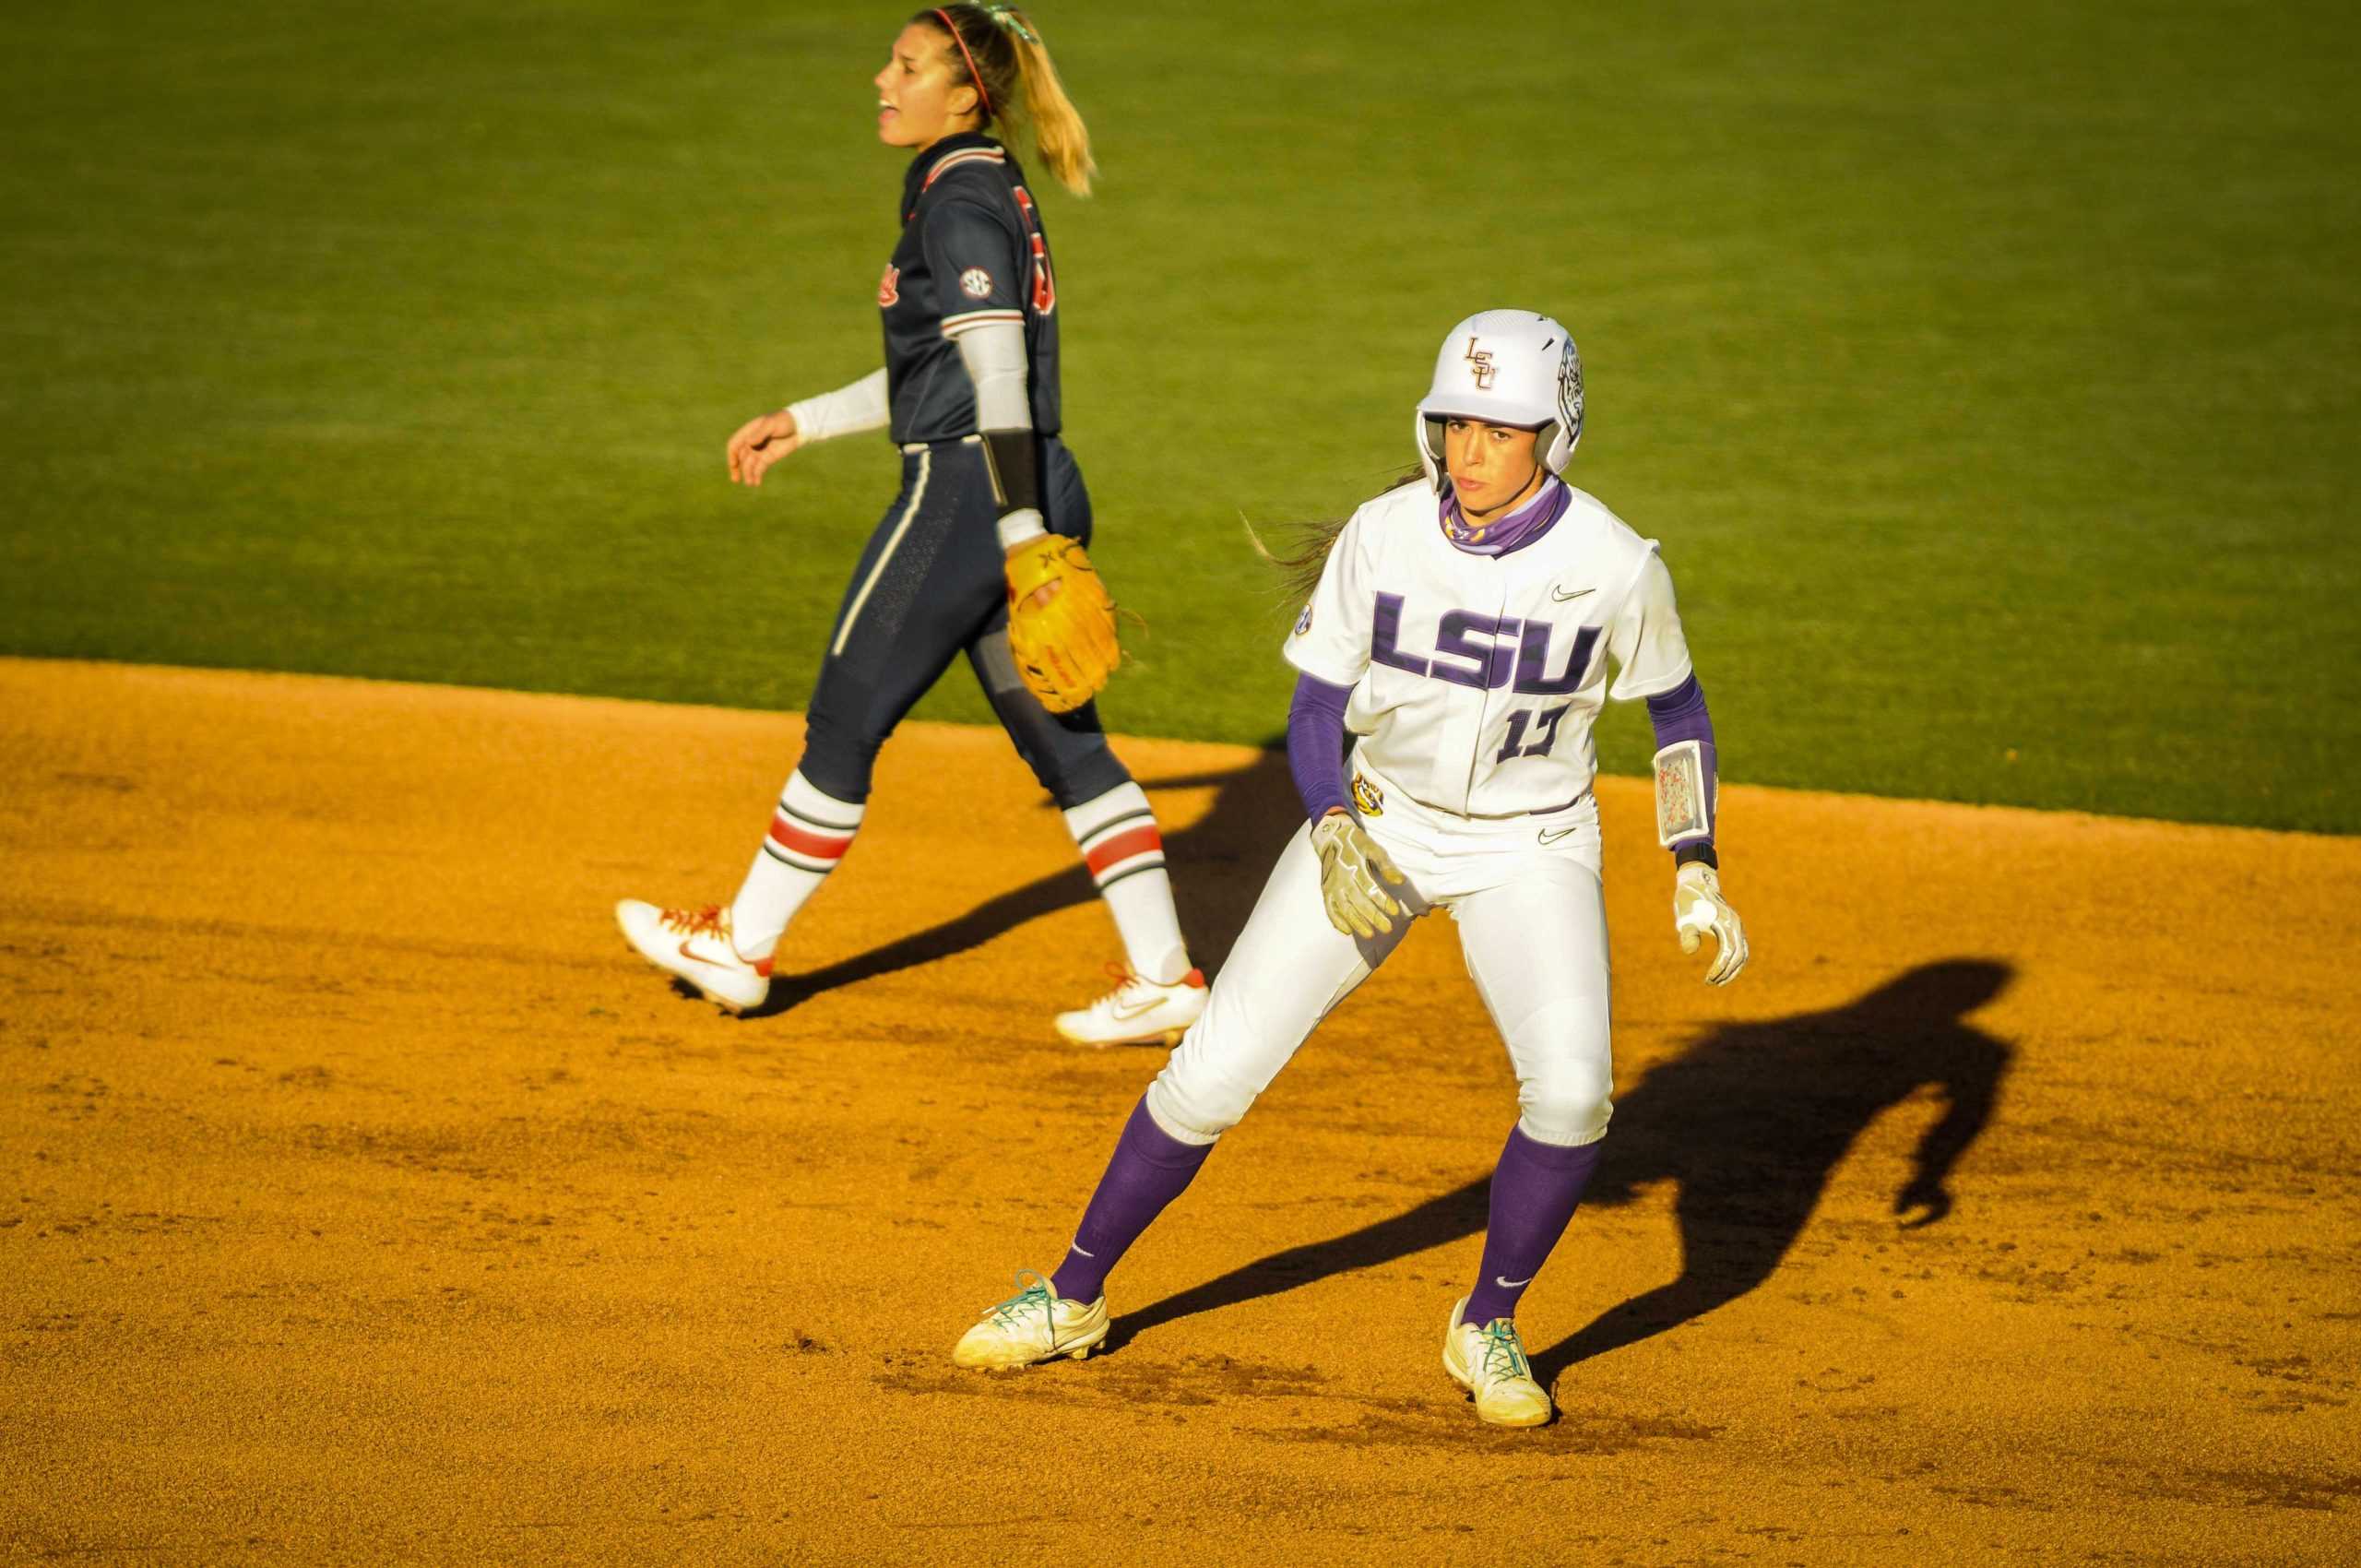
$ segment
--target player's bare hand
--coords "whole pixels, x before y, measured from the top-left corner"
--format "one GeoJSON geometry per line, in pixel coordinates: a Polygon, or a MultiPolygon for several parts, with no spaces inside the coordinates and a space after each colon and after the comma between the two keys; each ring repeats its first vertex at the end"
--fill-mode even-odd
{"type": "Polygon", "coordinates": [[[767,468],[793,452],[803,443],[792,413],[783,410],[748,421],[731,436],[727,448],[730,481],[757,487],[767,468]]]}
{"type": "Polygon", "coordinates": [[[1739,917],[1720,893],[1716,870],[1700,861],[1691,861],[1678,868],[1674,898],[1676,930],[1684,955],[1697,953],[1703,936],[1710,933],[1716,944],[1716,956],[1705,977],[1708,983],[1723,986],[1736,978],[1747,962],[1749,952],[1739,917]]]}
{"type": "Polygon", "coordinates": [[[1386,891],[1386,885],[1402,886],[1406,879],[1378,844],[1349,813],[1335,812],[1323,818],[1312,829],[1311,840],[1321,859],[1323,897],[1327,916],[1339,932],[1367,940],[1392,931],[1394,918],[1404,914],[1403,905],[1386,891]]]}

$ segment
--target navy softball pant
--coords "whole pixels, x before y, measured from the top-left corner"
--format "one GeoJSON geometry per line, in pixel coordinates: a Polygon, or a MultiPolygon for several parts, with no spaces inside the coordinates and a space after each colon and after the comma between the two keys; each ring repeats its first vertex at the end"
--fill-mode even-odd
{"type": "MultiPolygon", "coordinates": [[[[1007,646],[1004,557],[996,530],[997,507],[979,437],[904,447],[902,488],[864,549],[836,618],[808,712],[806,750],[799,767],[806,779],[831,797],[855,803],[867,801],[876,753],[908,711],[963,651],[1019,754],[1061,808],[1071,808],[1129,781],[1130,776],[1107,745],[1093,703],[1063,715],[1052,714],[1023,685],[1007,646]]],[[[1092,526],[1090,501],[1078,466],[1060,438],[1044,438],[1040,453],[1045,521],[1051,531],[1089,542],[1092,526]]]]}

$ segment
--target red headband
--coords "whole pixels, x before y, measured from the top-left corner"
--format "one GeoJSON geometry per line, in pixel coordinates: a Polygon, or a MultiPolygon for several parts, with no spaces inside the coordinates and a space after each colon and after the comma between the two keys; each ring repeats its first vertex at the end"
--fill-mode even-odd
{"type": "Polygon", "coordinates": [[[970,53],[957,27],[945,9],[937,6],[933,13],[941,18],[965,58],[983,107],[985,120],[989,121],[992,115],[989,95],[970,53]]]}

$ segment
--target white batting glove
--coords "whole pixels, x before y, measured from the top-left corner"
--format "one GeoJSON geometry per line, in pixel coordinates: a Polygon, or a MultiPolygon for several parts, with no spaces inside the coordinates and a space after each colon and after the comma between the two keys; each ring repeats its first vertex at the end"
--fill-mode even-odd
{"type": "Polygon", "coordinates": [[[1716,870],[1699,861],[1682,864],[1677,872],[1674,902],[1676,928],[1684,955],[1697,952],[1702,936],[1710,932],[1716,942],[1717,955],[1705,978],[1709,984],[1725,985],[1736,978],[1747,963],[1749,951],[1739,917],[1721,895],[1716,870]]]}
{"type": "Polygon", "coordinates": [[[1349,813],[1335,812],[1323,817],[1312,829],[1311,841],[1321,859],[1323,904],[1332,924],[1343,934],[1366,939],[1390,932],[1393,917],[1403,913],[1402,905],[1385,891],[1384,884],[1402,885],[1406,880],[1384,851],[1349,813]]]}

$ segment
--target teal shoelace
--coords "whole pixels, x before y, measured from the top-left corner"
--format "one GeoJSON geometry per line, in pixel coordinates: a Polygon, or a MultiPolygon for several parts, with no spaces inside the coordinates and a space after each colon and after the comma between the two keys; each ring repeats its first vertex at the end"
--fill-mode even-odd
{"type": "Polygon", "coordinates": [[[1029,1311],[1038,1310],[1050,1335],[1054,1338],[1053,1300],[1047,1282],[1036,1274],[1033,1283],[1021,1289],[1019,1293],[997,1305],[991,1312],[995,1326],[1004,1331],[1014,1329],[1020,1317],[1029,1311]]]}
{"type": "Polygon", "coordinates": [[[1520,1337],[1513,1323],[1506,1319],[1496,1319],[1480,1332],[1483,1343],[1481,1371],[1488,1377],[1530,1377],[1529,1365],[1522,1348],[1520,1337]]]}

